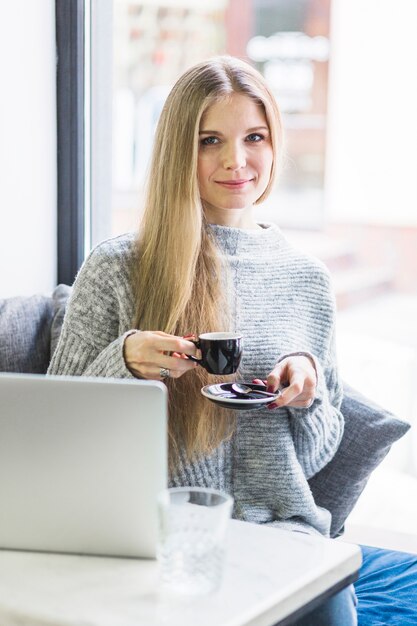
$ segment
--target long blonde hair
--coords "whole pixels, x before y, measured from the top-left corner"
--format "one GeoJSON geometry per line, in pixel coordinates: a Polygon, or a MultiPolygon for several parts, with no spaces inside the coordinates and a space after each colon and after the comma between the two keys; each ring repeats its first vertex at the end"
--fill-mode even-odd
{"type": "MultiPolygon", "coordinates": [[[[207,331],[233,330],[227,300],[225,277],[227,273],[222,265],[216,243],[207,226],[199,193],[197,167],[200,123],[203,115],[213,103],[233,93],[245,94],[262,106],[269,126],[274,156],[269,184],[257,203],[265,199],[271,190],[278,162],[279,146],[281,142],[281,121],[277,104],[262,76],[249,65],[235,58],[224,56],[214,58],[194,66],[181,76],[168,96],[158,123],[138,240],[138,260],[134,275],[136,302],[135,327],[144,330],[159,330],[179,336],[207,331]]],[[[202,454],[208,454],[233,433],[234,420],[228,412],[220,410],[201,396],[200,388],[216,379],[200,367],[178,379],[168,379],[169,399],[169,434],[171,467],[175,467],[181,448],[190,460],[202,454]]]]}

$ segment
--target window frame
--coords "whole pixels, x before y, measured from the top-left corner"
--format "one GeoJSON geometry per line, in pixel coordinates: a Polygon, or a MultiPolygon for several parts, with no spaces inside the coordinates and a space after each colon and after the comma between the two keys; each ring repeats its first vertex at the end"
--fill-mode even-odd
{"type": "Polygon", "coordinates": [[[108,234],[111,220],[112,142],[112,60],[113,0],[55,0],[56,12],[57,90],[57,233],[58,283],[72,284],[81,265],[92,246],[92,241],[100,241],[108,234]]]}
{"type": "Polygon", "coordinates": [[[57,266],[57,282],[72,285],[76,274],[84,259],[85,235],[85,122],[84,118],[85,96],[85,0],[55,0],[56,18],[57,88],[57,266]]]}

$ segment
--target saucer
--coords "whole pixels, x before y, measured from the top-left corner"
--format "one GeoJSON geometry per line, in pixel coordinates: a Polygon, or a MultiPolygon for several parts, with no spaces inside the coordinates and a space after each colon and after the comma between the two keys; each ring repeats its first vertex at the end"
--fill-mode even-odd
{"type": "MultiPolygon", "coordinates": [[[[201,390],[202,395],[211,401],[225,408],[237,410],[251,410],[263,408],[280,397],[281,393],[280,390],[270,397],[261,396],[257,397],[251,397],[251,395],[244,397],[232,389],[232,383],[223,383],[204,386],[201,390]]],[[[252,383],[244,382],[244,384],[252,389],[255,395],[257,390],[264,391],[266,390],[265,386],[252,383]]]]}

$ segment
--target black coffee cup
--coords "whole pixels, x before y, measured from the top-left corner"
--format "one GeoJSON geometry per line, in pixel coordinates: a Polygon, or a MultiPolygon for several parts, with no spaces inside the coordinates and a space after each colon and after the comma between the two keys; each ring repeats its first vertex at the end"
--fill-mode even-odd
{"type": "Polygon", "coordinates": [[[192,340],[196,347],[200,349],[202,354],[201,360],[194,357],[188,357],[200,364],[211,374],[224,375],[228,375],[236,372],[239,366],[242,354],[242,337],[240,333],[221,332],[201,333],[197,340],[192,340]]]}

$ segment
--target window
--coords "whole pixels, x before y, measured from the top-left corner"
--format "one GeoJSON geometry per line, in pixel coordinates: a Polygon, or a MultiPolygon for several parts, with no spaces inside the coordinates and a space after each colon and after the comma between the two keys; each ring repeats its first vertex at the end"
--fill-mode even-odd
{"type": "Polygon", "coordinates": [[[198,0],[134,0],[107,0],[94,15],[92,71],[92,149],[93,153],[92,188],[92,245],[104,238],[136,229],[140,213],[143,190],[155,127],[166,96],[176,79],[184,70],[200,60],[218,54],[233,54],[252,62],[265,76],[275,92],[283,114],[287,140],[287,155],[285,168],[274,194],[259,210],[259,216],[274,221],[279,217],[281,223],[316,225],[322,219],[328,50],[329,11],[326,2],[318,20],[313,3],[300,0],[269,2],[262,0],[219,0],[203,3],[198,0]],[[103,95],[111,89],[112,118],[103,95]],[[287,206],[286,210],[277,214],[276,206],[287,206]],[[111,60],[111,39],[114,43],[111,60]]]}
{"type": "MultiPolygon", "coordinates": [[[[413,422],[417,419],[415,400],[417,338],[415,330],[416,290],[417,236],[415,162],[417,140],[416,111],[417,102],[413,66],[417,46],[414,31],[416,6],[408,0],[400,0],[400,10],[393,13],[389,0],[378,3],[379,29],[375,29],[375,3],[362,0],[340,0],[332,5],[332,74],[329,90],[331,106],[327,115],[330,0],[184,0],[56,0],[58,53],[59,231],[60,282],[71,283],[87,249],[102,239],[136,228],[155,124],[167,93],[179,74],[194,63],[213,54],[226,53],[249,59],[265,76],[275,91],[284,117],[287,139],[287,164],[273,196],[259,210],[262,216],[285,226],[320,230],[318,240],[303,239],[300,244],[330,264],[337,292],[346,289],[344,311],[339,312],[339,351],[343,377],[380,403],[413,422]],[[326,148],[326,194],[329,213],[324,221],[323,200],[326,148]],[[369,45],[351,47],[352,37],[369,45]]],[[[395,494],[409,493],[408,483],[400,483],[400,473],[416,482],[415,443],[411,433],[397,448],[397,469],[389,495],[383,473],[374,502],[390,502],[395,494]]],[[[413,534],[409,521],[414,516],[399,512],[391,527],[413,534]]],[[[391,517],[382,509],[375,518],[388,527],[391,517]]]]}

